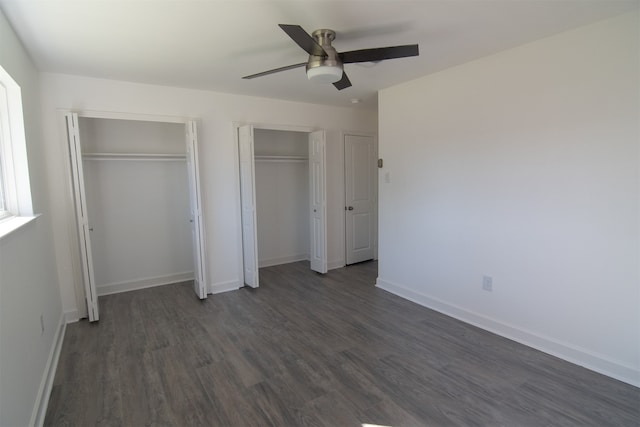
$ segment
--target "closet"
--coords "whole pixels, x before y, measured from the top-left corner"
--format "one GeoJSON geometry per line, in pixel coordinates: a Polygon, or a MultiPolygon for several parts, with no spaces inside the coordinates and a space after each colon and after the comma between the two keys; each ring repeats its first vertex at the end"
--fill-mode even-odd
{"type": "Polygon", "coordinates": [[[325,179],[326,147],[324,131],[304,131],[263,128],[248,125],[238,127],[238,140],[239,148],[244,284],[258,288],[259,282],[258,268],[308,259],[312,270],[322,273],[327,273],[326,234],[326,186],[325,179]]]}
{"type": "Polygon", "coordinates": [[[204,274],[204,244],[197,169],[197,140],[195,122],[176,122],[135,120],[80,116],[71,113],[66,116],[78,227],[78,236],[90,320],[98,320],[97,296],[194,279],[194,289],[200,298],[206,297],[204,274]]]}
{"type": "Polygon", "coordinates": [[[308,134],[302,132],[282,131],[263,129],[255,129],[254,140],[254,148],[256,195],[256,207],[258,250],[258,267],[264,267],[309,259],[310,232],[309,219],[309,197],[308,134]]]}

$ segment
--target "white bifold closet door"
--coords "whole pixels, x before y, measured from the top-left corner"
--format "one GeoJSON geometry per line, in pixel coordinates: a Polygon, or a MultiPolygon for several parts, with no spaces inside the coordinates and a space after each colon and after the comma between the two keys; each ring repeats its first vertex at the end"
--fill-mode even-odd
{"type": "Polygon", "coordinates": [[[257,231],[255,183],[254,144],[253,126],[248,125],[239,127],[238,132],[239,154],[240,182],[241,215],[242,231],[243,261],[244,284],[254,288],[259,286],[257,231]]]}
{"type": "Polygon", "coordinates": [[[326,236],[327,220],[326,189],[326,139],[324,130],[309,133],[309,174],[310,196],[310,259],[311,269],[320,273],[327,273],[328,269],[327,254],[327,240],[326,236]]]}
{"type": "Polygon", "coordinates": [[[77,224],[82,266],[85,294],[87,305],[88,317],[91,322],[99,320],[98,296],[97,296],[92,254],[87,208],[82,157],[82,152],[79,133],[78,115],[75,113],[69,113],[65,115],[73,182],[77,224]]]}
{"type": "MultiPolygon", "coordinates": [[[[97,295],[88,215],[86,197],[79,124],[77,113],[69,113],[65,115],[72,173],[75,206],[84,285],[89,321],[99,321],[98,295],[97,295]]],[[[204,228],[199,176],[197,134],[195,121],[185,122],[186,130],[186,153],[189,184],[190,204],[194,267],[194,291],[199,298],[203,299],[207,297],[204,228]]]]}
{"type": "Polygon", "coordinates": [[[202,206],[199,175],[197,129],[195,121],[189,121],[186,125],[186,154],[189,183],[190,209],[190,219],[192,235],[194,266],[194,290],[197,296],[201,299],[207,298],[207,287],[206,260],[202,206]]]}

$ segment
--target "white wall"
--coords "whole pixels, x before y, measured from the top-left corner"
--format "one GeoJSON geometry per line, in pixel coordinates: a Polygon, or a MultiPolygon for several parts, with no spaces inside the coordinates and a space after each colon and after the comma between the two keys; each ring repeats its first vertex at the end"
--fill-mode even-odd
{"type": "Polygon", "coordinates": [[[343,174],[341,130],[375,131],[377,123],[376,112],[298,103],[194,90],[53,74],[42,74],[43,100],[43,114],[47,147],[46,154],[51,158],[52,166],[49,172],[54,205],[55,241],[64,310],[72,317],[80,315],[84,304],[77,300],[74,287],[81,280],[78,268],[71,209],[72,205],[61,109],[109,111],[199,118],[199,141],[210,292],[239,286],[242,277],[238,166],[233,123],[256,123],[324,128],[329,130],[327,134],[328,181],[328,241],[329,263],[336,265],[344,262],[343,184],[336,179],[343,174]]]}
{"type": "Polygon", "coordinates": [[[95,278],[98,295],[155,284],[164,284],[193,278],[193,250],[190,225],[189,194],[186,161],[98,161],[84,160],[85,185],[89,223],[91,229],[91,241],[95,278]]]}
{"type": "Polygon", "coordinates": [[[40,106],[40,91],[38,73],[4,16],[0,11],[0,64],[21,87],[30,178],[34,210],[42,215],[34,221],[0,240],[0,426],[25,426],[35,420],[45,383],[48,367],[55,345],[63,330],[62,309],[56,271],[47,183],[48,160],[43,147],[40,106]],[[44,333],[41,333],[40,318],[42,314],[44,322],[44,333]]]}
{"type": "Polygon", "coordinates": [[[381,91],[379,99],[380,153],[386,164],[380,175],[379,285],[431,307],[634,384],[640,384],[639,169],[639,21],[635,12],[548,38],[381,91]],[[481,290],[482,275],[493,276],[493,293],[481,290]],[[385,172],[390,174],[391,183],[384,183],[385,172]]]}
{"type": "Polygon", "coordinates": [[[254,131],[254,156],[293,156],[308,157],[309,150],[308,147],[308,133],[304,132],[264,129],[256,128],[254,131]]]}
{"type": "Polygon", "coordinates": [[[295,160],[293,161],[264,159],[260,156],[291,156],[308,158],[308,133],[258,129],[254,129],[255,156],[256,205],[257,219],[258,257],[260,267],[308,259],[310,250],[309,173],[308,161],[295,160]]]}
{"type": "Polygon", "coordinates": [[[83,153],[127,153],[150,154],[185,154],[186,150],[185,137],[185,125],[180,123],[168,123],[155,121],[125,120],[107,118],[79,117],[79,126],[80,136],[83,153]]]}

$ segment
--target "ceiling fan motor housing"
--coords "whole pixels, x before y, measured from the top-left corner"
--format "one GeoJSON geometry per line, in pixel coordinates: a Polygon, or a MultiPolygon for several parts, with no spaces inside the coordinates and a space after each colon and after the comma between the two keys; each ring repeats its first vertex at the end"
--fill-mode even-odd
{"type": "Polygon", "coordinates": [[[315,40],[326,52],[326,56],[319,52],[310,55],[306,67],[307,76],[309,80],[316,81],[322,83],[333,83],[338,81],[342,78],[343,68],[343,64],[339,57],[337,52],[330,43],[335,39],[336,34],[333,30],[325,29],[313,31],[312,36],[315,40]]]}

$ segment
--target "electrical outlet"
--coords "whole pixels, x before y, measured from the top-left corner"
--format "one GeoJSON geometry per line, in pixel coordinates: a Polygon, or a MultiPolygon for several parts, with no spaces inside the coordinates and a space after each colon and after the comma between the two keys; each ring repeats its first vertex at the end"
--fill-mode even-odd
{"type": "Polygon", "coordinates": [[[44,334],[45,329],[44,318],[42,313],[40,316],[40,317],[41,334],[44,334]]]}
{"type": "Polygon", "coordinates": [[[492,277],[490,276],[483,276],[482,285],[482,289],[489,292],[492,292],[492,277]]]}

